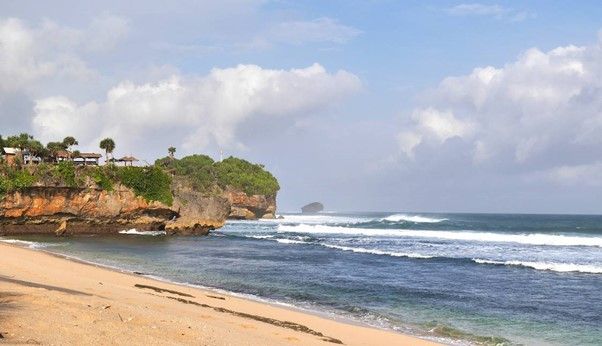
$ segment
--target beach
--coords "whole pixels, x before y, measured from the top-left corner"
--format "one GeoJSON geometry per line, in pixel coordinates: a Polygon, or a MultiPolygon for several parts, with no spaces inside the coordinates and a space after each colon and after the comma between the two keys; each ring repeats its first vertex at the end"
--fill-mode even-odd
{"type": "Polygon", "coordinates": [[[394,332],[350,324],[295,310],[220,293],[155,280],[139,274],[123,272],[64,258],[60,256],[8,244],[0,244],[0,344],[96,344],[160,345],[179,344],[212,345],[330,345],[334,344],[357,345],[431,345],[435,343],[394,332]]]}

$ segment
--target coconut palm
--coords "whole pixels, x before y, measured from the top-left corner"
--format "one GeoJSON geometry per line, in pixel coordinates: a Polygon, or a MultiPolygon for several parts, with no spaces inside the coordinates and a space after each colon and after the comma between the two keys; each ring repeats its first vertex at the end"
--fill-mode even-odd
{"type": "Polygon", "coordinates": [[[168,150],[170,158],[173,159],[176,151],[176,148],[172,146],[173,147],[169,147],[168,150]]]}
{"type": "Polygon", "coordinates": [[[115,148],[115,143],[113,139],[109,138],[106,138],[101,141],[99,145],[101,149],[105,150],[105,164],[108,164],[108,154],[111,153],[112,155],[112,153],[115,148]]]}

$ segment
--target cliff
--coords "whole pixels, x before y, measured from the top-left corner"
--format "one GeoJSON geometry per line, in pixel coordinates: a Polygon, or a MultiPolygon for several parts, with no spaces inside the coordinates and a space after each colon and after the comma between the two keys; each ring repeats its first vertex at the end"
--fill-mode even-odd
{"type": "Polygon", "coordinates": [[[276,200],[275,196],[257,195],[249,195],[242,191],[235,190],[230,188],[226,190],[224,194],[231,205],[231,211],[227,217],[231,219],[246,219],[246,220],[262,218],[267,219],[274,219],[276,210],[276,200]]]}
{"type": "Polygon", "coordinates": [[[93,188],[51,187],[46,186],[31,187],[7,194],[0,201],[0,234],[55,234],[59,235],[78,234],[108,234],[134,228],[139,231],[164,230],[169,234],[206,234],[211,230],[222,227],[230,209],[225,199],[204,198],[191,200],[187,195],[176,195],[176,200],[171,207],[156,201],[150,202],[138,196],[131,190],[118,184],[112,191],[93,188]]]}
{"type": "Polygon", "coordinates": [[[76,166],[71,160],[56,164],[44,163],[36,165],[9,165],[0,161],[0,235],[17,234],[90,234],[115,233],[133,228],[139,231],[162,230],[168,234],[203,235],[214,229],[222,227],[228,217],[239,219],[274,218],[276,209],[275,201],[279,186],[276,179],[260,165],[234,158],[216,162],[207,156],[193,155],[180,160],[169,158],[158,160],[157,164],[145,167],[91,166],[76,166]]]}

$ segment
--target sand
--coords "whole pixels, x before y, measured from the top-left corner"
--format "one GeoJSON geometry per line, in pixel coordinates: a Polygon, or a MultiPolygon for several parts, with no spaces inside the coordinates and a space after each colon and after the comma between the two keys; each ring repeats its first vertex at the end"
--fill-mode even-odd
{"type": "Polygon", "coordinates": [[[167,283],[131,273],[126,273],[63,258],[43,252],[0,243],[0,322],[1,344],[92,345],[181,345],[338,345],[433,345],[431,342],[389,331],[349,324],[296,310],[258,302],[215,292],[167,283]]]}

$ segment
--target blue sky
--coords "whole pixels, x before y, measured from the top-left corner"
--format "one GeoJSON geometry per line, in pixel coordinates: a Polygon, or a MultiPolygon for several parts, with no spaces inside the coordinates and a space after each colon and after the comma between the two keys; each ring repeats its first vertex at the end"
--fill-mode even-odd
{"type": "Polygon", "coordinates": [[[330,210],[360,210],[599,213],[602,200],[602,142],[602,80],[600,32],[602,28],[602,8],[597,1],[506,1],[502,2],[426,1],[189,1],[81,2],[64,0],[42,5],[36,1],[3,2],[0,6],[0,134],[28,131],[45,140],[77,133],[83,150],[95,150],[100,136],[115,136],[120,151],[152,161],[173,144],[181,155],[199,152],[218,157],[220,151],[263,163],[277,174],[283,188],[279,196],[281,210],[294,210],[309,201],[322,200],[330,210]]]}

